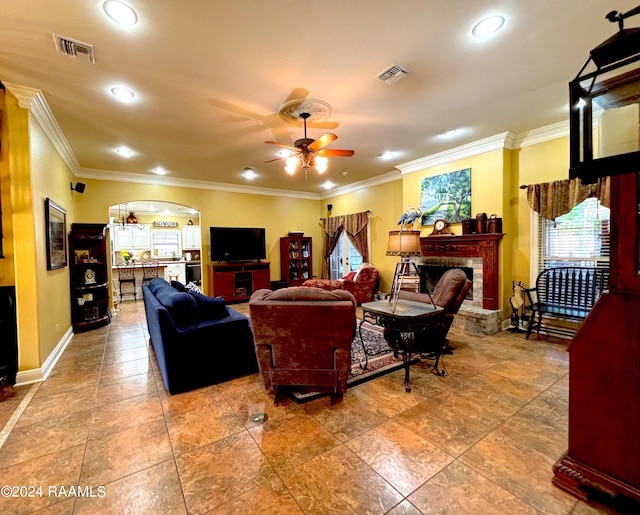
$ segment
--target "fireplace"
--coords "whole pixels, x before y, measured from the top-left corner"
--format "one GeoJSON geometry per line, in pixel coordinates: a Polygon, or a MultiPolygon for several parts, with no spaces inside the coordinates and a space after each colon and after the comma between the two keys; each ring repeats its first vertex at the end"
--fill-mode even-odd
{"type": "Polygon", "coordinates": [[[491,233],[487,234],[455,235],[431,236],[420,238],[422,256],[417,259],[432,258],[437,258],[441,266],[459,267],[470,266],[474,268],[473,279],[473,289],[480,298],[474,298],[474,304],[484,309],[491,310],[499,310],[499,256],[498,247],[503,234],[491,233]]]}
{"type": "Polygon", "coordinates": [[[422,255],[413,258],[421,277],[421,290],[427,282],[422,283],[422,277],[433,273],[442,275],[448,268],[461,268],[472,282],[471,296],[466,299],[459,311],[455,323],[476,334],[492,334],[501,330],[502,313],[499,309],[499,244],[503,234],[488,233],[484,234],[454,235],[437,235],[420,238],[422,255]]]}
{"type": "MultiPolygon", "coordinates": [[[[443,275],[452,268],[458,268],[464,271],[468,279],[473,283],[474,269],[468,266],[458,265],[453,266],[448,263],[444,265],[429,262],[429,258],[417,258],[415,260],[420,276],[420,292],[428,291],[433,293],[435,286],[443,275]]],[[[464,300],[473,302],[474,298],[473,285],[464,300]]]]}

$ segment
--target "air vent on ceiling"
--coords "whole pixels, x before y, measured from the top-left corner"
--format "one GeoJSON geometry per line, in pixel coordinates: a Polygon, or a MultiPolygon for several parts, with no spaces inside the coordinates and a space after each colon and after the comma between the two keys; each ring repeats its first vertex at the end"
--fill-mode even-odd
{"type": "Polygon", "coordinates": [[[95,63],[94,50],[92,45],[57,34],[53,34],[56,47],[59,52],[69,56],[93,63],[95,63]]]}
{"type": "Polygon", "coordinates": [[[394,83],[400,80],[410,73],[410,70],[398,64],[394,64],[389,67],[380,73],[376,77],[380,80],[389,84],[394,83]]]}

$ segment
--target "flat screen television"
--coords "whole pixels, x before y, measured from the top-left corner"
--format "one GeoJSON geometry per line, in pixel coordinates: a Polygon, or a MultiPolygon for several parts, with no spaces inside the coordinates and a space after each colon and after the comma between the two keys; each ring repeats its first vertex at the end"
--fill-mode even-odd
{"type": "Polygon", "coordinates": [[[266,258],[265,228],[259,228],[217,227],[210,227],[210,237],[211,261],[258,261],[266,258]]]}

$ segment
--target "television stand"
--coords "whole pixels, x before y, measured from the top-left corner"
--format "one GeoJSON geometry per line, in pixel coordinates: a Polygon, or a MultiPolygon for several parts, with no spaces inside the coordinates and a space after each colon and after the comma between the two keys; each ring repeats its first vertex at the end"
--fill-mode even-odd
{"type": "Polygon", "coordinates": [[[236,263],[210,264],[208,266],[209,271],[208,278],[209,294],[212,296],[222,296],[226,303],[248,301],[253,292],[259,289],[270,289],[270,262],[238,262],[236,263]]]}

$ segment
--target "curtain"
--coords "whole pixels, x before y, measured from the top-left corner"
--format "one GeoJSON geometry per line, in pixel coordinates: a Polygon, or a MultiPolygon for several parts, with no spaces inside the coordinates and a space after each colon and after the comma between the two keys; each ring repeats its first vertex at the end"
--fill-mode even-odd
{"type": "Polygon", "coordinates": [[[368,263],[369,261],[368,248],[368,232],[367,228],[369,219],[368,211],[344,216],[344,227],[347,235],[354,247],[363,258],[363,262],[368,263]]]}
{"type": "Polygon", "coordinates": [[[343,217],[330,217],[321,219],[324,232],[322,272],[321,278],[325,279],[330,279],[330,258],[331,254],[335,248],[344,227],[343,224],[343,217]]]}
{"type": "Polygon", "coordinates": [[[336,246],[341,235],[344,230],[354,247],[363,258],[363,262],[369,262],[368,246],[368,233],[369,211],[358,213],[321,219],[323,229],[325,234],[323,250],[322,279],[330,279],[330,257],[336,246]]]}
{"type": "Polygon", "coordinates": [[[583,185],[580,179],[569,179],[531,185],[527,186],[527,200],[531,208],[545,218],[553,220],[560,216],[569,212],[587,198],[596,197],[604,207],[610,207],[610,184],[609,177],[603,177],[593,184],[583,185]]]}

